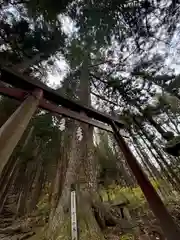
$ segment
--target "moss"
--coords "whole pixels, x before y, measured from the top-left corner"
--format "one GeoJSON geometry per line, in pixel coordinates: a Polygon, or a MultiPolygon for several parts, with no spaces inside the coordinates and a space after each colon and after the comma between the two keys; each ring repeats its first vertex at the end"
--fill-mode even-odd
{"type": "MultiPolygon", "coordinates": [[[[79,219],[78,224],[78,229],[79,239],[82,240],[92,239],[97,240],[104,240],[104,239],[103,235],[99,233],[99,230],[97,226],[96,230],[94,226],[92,226],[92,216],[88,215],[86,210],[82,216],[81,214],[81,218],[77,218],[79,219]]],[[[57,229],[53,236],[51,236],[51,239],[56,240],[70,240],[71,238],[71,225],[70,218],[69,214],[66,214],[64,220],[63,225],[57,229]]],[[[94,223],[94,225],[97,225],[97,223],[94,223]]],[[[46,240],[48,239],[49,240],[49,238],[46,238],[46,240]]],[[[31,240],[35,240],[37,239],[33,239],[31,240]]]]}
{"type": "Polygon", "coordinates": [[[55,234],[53,239],[58,240],[70,240],[71,238],[71,228],[70,215],[69,217],[67,213],[64,218],[64,221],[60,228],[58,228],[55,234]]]}
{"type": "Polygon", "coordinates": [[[119,238],[121,239],[119,240],[135,240],[134,236],[131,234],[125,234],[119,238]]]}
{"type": "MultiPolygon", "coordinates": [[[[118,185],[113,185],[108,188],[109,196],[110,196],[110,200],[114,203],[126,203],[130,202],[129,203],[128,205],[130,209],[137,208],[142,205],[143,205],[145,201],[144,196],[140,188],[141,187],[136,187],[132,189],[127,187],[122,187],[118,185]]],[[[101,194],[103,201],[107,202],[106,193],[107,195],[106,191],[108,190],[104,190],[100,192],[102,193],[101,194]]]]}
{"type": "Polygon", "coordinates": [[[82,207],[78,209],[78,216],[79,222],[78,220],[79,232],[79,236],[80,240],[92,239],[97,240],[104,240],[104,236],[101,230],[98,225],[93,212],[91,206],[89,202],[82,198],[81,198],[79,203],[82,207]]]}
{"type": "MultiPolygon", "coordinates": [[[[126,203],[128,203],[128,208],[133,209],[139,208],[140,207],[144,205],[146,201],[144,197],[144,195],[140,187],[139,186],[132,188],[126,187],[122,187],[118,185],[115,184],[110,186],[108,187],[110,188],[101,190],[100,194],[104,202],[108,201],[107,192],[108,192],[110,199],[111,202],[115,204],[126,203]]],[[[160,186],[163,183],[158,180],[154,181],[155,180],[151,179],[150,180],[155,189],[158,190],[160,186]]]]}
{"type": "Polygon", "coordinates": [[[96,231],[93,230],[95,229],[90,229],[90,227],[84,219],[82,219],[81,221],[80,219],[79,226],[79,236],[80,238],[78,239],[83,240],[89,239],[100,240],[104,240],[104,238],[102,234],[100,234],[96,231]]]}
{"type": "Polygon", "coordinates": [[[27,239],[32,240],[45,240],[44,232],[45,228],[43,227],[44,228],[39,228],[31,229],[35,232],[37,233],[33,236],[27,239]]]}

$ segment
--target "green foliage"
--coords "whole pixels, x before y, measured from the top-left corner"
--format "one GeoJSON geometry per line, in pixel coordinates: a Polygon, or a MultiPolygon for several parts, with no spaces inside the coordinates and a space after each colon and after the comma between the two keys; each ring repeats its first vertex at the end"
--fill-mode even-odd
{"type": "Polygon", "coordinates": [[[56,21],[57,19],[57,15],[64,12],[66,8],[72,1],[73,0],[62,0],[58,1],[52,0],[54,1],[47,0],[43,1],[45,0],[36,1],[38,0],[30,0],[26,5],[27,8],[30,15],[31,16],[34,18],[36,18],[41,14],[43,15],[45,19],[46,19],[50,22],[51,21],[56,21]]]}
{"type": "Polygon", "coordinates": [[[133,235],[131,234],[125,234],[121,236],[120,239],[121,240],[134,240],[135,239],[133,235]]]}
{"type": "MultiPolygon", "coordinates": [[[[110,185],[107,189],[103,189],[100,191],[103,201],[107,201],[109,200],[115,204],[128,203],[128,207],[131,209],[135,209],[143,206],[146,202],[142,191],[140,187],[139,186],[131,188],[129,187],[123,187],[119,185],[113,184],[115,185],[110,185]]],[[[152,184],[156,190],[159,188],[160,184],[158,181],[152,180],[151,181],[152,184]]]]}
{"type": "Polygon", "coordinates": [[[37,206],[37,210],[39,214],[45,217],[48,217],[50,212],[50,205],[49,207],[47,196],[44,196],[44,198],[40,200],[40,201],[37,206]]]}
{"type": "Polygon", "coordinates": [[[61,226],[58,227],[57,231],[53,233],[54,235],[54,239],[65,240],[69,240],[69,238],[71,230],[71,221],[70,216],[66,214],[64,218],[64,220],[61,226]]]}
{"type": "Polygon", "coordinates": [[[140,207],[144,204],[145,200],[142,192],[140,188],[139,187],[133,188],[132,189],[128,187],[123,187],[116,185],[112,185],[106,190],[101,190],[101,194],[103,201],[107,201],[109,200],[107,194],[109,195],[110,201],[116,204],[127,203],[129,204],[129,208],[135,209],[136,208],[140,207]]]}
{"type": "Polygon", "coordinates": [[[49,194],[48,192],[49,186],[48,189],[46,185],[44,188],[44,191],[37,205],[37,211],[41,216],[42,214],[42,218],[44,219],[48,218],[48,217],[50,213],[50,207],[49,198],[49,194]]]}
{"type": "MultiPolygon", "coordinates": [[[[61,30],[61,26],[60,22],[56,20],[56,24],[53,24],[53,21],[49,22],[39,16],[42,9],[43,13],[48,13],[47,9],[51,10],[51,8],[44,9],[40,8],[36,5],[37,1],[33,0],[24,5],[23,4],[20,8],[16,8],[11,10],[11,6],[6,7],[7,11],[0,10],[2,16],[1,21],[1,27],[2,31],[0,35],[0,44],[1,48],[0,53],[1,53],[0,62],[1,65],[14,65],[18,64],[18,68],[26,72],[27,73],[31,73],[36,70],[36,74],[39,67],[40,62],[48,60],[49,57],[57,53],[57,51],[60,51],[64,45],[65,37],[64,33],[61,30]],[[30,17],[28,14],[30,10],[33,10],[33,8],[40,12],[36,15],[35,11],[30,17]],[[34,65],[37,68],[33,68],[34,65]]],[[[50,2],[46,1],[46,3],[51,4],[52,8],[58,4],[54,5],[50,2]]],[[[45,77],[48,74],[44,72],[45,77]]],[[[56,14],[53,19],[57,18],[56,14]]],[[[44,1],[40,2],[41,5],[44,1]]]]}

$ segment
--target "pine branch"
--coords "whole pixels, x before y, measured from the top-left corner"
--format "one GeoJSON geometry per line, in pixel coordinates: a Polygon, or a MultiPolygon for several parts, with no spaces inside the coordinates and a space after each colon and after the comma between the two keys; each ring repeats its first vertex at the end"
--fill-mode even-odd
{"type": "Polygon", "coordinates": [[[107,61],[103,61],[96,64],[90,65],[89,64],[88,68],[93,68],[107,63],[112,63],[112,60],[105,60],[107,61]]]}
{"type": "Polygon", "coordinates": [[[10,2],[10,4],[14,6],[17,5],[22,4],[26,4],[30,2],[30,1],[25,0],[21,0],[21,1],[10,2]]]}
{"type": "Polygon", "coordinates": [[[119,107],[121,106],[116,103],[110,100],[109,100],[106,98],[95,93],[91,91],[91,94],[102,100],[114,105],[115,106],[119,106],[119,107]]]}
{"type": "Polygon", "coordinates": [[[108,82],[104,80],[103,80],[99,77],[93,74],[94,73],[89,73],[89,75],[97,80],[98,80],[106,84],[108,84],[108,82]]]}

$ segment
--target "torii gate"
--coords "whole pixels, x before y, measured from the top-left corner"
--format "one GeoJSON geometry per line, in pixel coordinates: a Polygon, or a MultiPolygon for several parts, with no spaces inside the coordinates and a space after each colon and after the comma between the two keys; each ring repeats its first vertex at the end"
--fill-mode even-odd
{"type": "Polygon", "coordinates": [[[12,85],[13,87],[8,86],[2,83],[0,85],[0,93],[20,101],[22,101],[22,103],[0,129],[0,175],[14,149],[18,143],[34,113],[38,107],[45,109],[54,113],[62,115],[94,126],[113,133],[117,141],[117,142],[125,157],[129,167],[132,171],[148,202],[154,214],[159,221],[163,231],[168,240],[176,240],[180,239],[180,230],[173,220],[159,196],[144,172],[123,138],[119,133],[119,129],[124,127],[124,123],[121,121],[111,117],[96,110],[82,105],[67,99],[62,96],[55,91],[39,81],[25,77],[14,70],[9,68],[1,68],[1,81],[12,85]]]}

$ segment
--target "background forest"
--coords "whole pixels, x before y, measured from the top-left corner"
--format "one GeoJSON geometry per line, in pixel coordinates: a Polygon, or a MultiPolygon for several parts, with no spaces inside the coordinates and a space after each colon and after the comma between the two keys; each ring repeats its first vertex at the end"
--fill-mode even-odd
{"type": "MultiPolygon", "coordinates": [[[[167,207],[177,224],[180,225],[180,160],[179,156],[180,126],[180,72],[179,63],[180,47],[179,43],[180,37],[180,4],[178,0],[110,0],[63,0],[59,1],[51,0],[0,0],[0,66],[12,67],[26,76],[43,81],[65,97],[113,116],[125,123],[125,128],[121,130],[121,134],[167,207]]],[[[20,240],[27,239],[33,240],[46,239],[52,240],[71,239],[70,212],[70,192],[72,183],[76,183],[79,239],[120,239],[124,240],[137,239],[143,240],[158,239],[165,239],[158,223],[151,211],[134,177],[129,169],[124,156],[118,147],[113,135],[83,123],[38,109],[27,128],[22,138],[2,172],[0,180],[0,239],[20,240]]],[[[21,103],[9,98],[1,96],[0,101],[0,128],[21,103]]]]}

